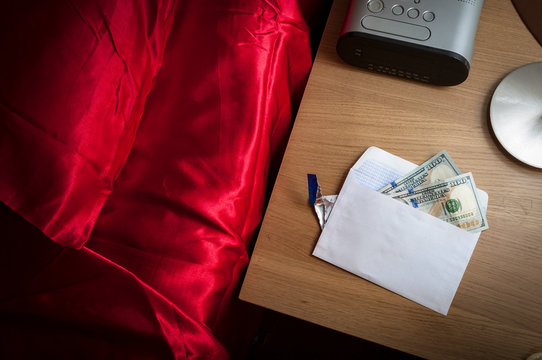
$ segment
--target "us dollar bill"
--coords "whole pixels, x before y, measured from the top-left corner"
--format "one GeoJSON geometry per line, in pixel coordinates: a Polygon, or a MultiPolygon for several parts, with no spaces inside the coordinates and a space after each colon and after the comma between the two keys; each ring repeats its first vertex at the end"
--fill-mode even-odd
{"type": "Polygon", "coordinates": [[[472,174],[470,172],[412,190],[408,190],[398,193],[390,194],[393,198],[413,207],[421,210],[444,221],[471,232],[477,232],[488,229],[487,220],[481,206],[476,192],[476,188],[472,174]]]}
{"type": "Polygon", "coordinates": [[[390,194],[416,188],[420,186],[424,186],[437,181],[453,177],[462,173],[445,150],[443,150],[410,172],[379,190],[379,193],[390,194]]]}

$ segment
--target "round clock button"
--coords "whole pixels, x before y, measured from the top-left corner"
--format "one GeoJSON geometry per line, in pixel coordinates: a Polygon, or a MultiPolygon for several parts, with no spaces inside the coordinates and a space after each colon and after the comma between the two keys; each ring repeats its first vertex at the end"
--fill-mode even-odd
{"type": "Polygon", "coordinates": [[[398,16],[403,14],[404,12],[404,8],[400,5],[395,5],[394,7],[393,5],[392,12],[393,14],[398,16]]]}
{"type": "Polygon", "coordinates": [[[407,11],[408,18],[414,19],[418,17],[419,15],[419,10],[415,8],[412,8],[407,11]]]}
{"type": "Polygon", "coordinates": [[[384,3],[380,0],[370,0],[367,4],[368,10],[374,13],[378,13],[382,11],[384,7],[384,3]]]}
{"type": "Polygon", "coordinates": [[[422,17],[427,22],[432,22],[435,18],[435,14],[433,12],[427,11],[429,12],[425,12],[422,17]]]}

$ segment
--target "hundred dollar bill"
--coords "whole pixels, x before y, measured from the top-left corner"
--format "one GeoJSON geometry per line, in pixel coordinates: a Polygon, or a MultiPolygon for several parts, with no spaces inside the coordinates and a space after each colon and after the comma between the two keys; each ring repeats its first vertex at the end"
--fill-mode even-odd
{"type": "Polygon", "coordinates": [[[399,193],[389,194],[395,199],[403,202],[413,207],[421,210],[442,220],[471,232],[478,232],[488,228],[487,219],[480,205],[476,192],[476,188],[472,174],[469,172],[461,175],[412,190],[408,190],[399,193]]]}
{"type": "Polygon", "coordinates": [[[424,186],[437,181],[453,177],[461,174],[461,172],[446,151],[443,150],[410,172],[379,190],[379,193],[390,194],[416,188],[420,186],[424,186]]]}

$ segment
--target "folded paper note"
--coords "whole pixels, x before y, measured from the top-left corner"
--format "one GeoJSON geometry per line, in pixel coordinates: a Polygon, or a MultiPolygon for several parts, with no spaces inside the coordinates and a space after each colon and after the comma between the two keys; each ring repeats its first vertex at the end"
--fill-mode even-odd
{"type": "MultiPolygon", "coordinates": [[[[380,149],[372,147],[368,149],[350,171],[314,250],[313,255],[442,314],[446,315],[448,311],[476,244],[480,233],[471,233],[443,221],[435,217],[411,207],[375,190],[379,189],[413,169],[416,165],[405,161],[380,149]]],[[[484,191],[476,190],[484,212],[487,207],[488,196],[484,191]]]]}

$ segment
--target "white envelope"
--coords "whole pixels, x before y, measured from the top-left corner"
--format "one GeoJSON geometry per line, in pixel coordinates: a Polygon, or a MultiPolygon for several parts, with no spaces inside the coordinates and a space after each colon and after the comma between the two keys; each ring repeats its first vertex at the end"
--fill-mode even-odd
{"type": "MultiPolygon", "coordinates": [[[[336,203],[314,250],[313,255],[442,314],[446,315],[467,266],[480,234],[468,232],[393,199],[361,184],[359,161],[349,172],[336,203]]],[[[487,194],[479,190],[478,194],[483,208],[487,208],[487,194]]],[[[408,164],[400,172],[407,172],[408,164]]]]}

